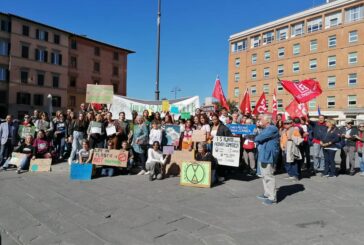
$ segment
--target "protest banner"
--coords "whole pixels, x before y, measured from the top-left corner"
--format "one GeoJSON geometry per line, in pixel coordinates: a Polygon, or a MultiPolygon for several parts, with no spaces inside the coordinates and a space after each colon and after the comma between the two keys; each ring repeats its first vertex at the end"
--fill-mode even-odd
{"type": "Polygon", "coordinates": [[[213,155],[217,160],[219,165],[238,167],[239,167],[240,149],[240,138],[236,137],[215,136],[213,142],[213,155]]]}
{"type": "Polygon", "coordinates": [[[120,150],[112,150],[99,148],[95,148],[94,151],[92,160],[92,164],[97,165],[107,166],[122,167],[127,167],[128,156],[128,152],[126,150],[125,152],[120,150]]]}
{"type": "Polygon", "coordinates": [[[116,127],[114,126],[108,126],[110,127],[106,127],[106,132],[107,136],[110,136],[116,134],[116,127]]]}
{"type": "Polygon", "coordinates": [[[162,111],[164,112],[168,112],[170,108],[170,104],[168,100],[162,100],[162,111]]]}
{"type": "Polygon", "coordinates": [[[256,125],[254,124],[229,124],[227,125],[230,130],[232,134],[241,135],[254,135],[255,133],[256,125]]]}
{"type": "Polygon", "coordinates": [[[166,125],[165,128],[164,133],[165,131],[166,145],[170,145],[177,146],[179,145],[180,137],[180,126],[178,125],[166,125]]]}
{"type": "Polygon", "coordinates": [[[93,134],[101,134],[102,128],[102,123],[100,122],[92,121],[90,125],[90,133],[93,134]]]}
{"type": "Polygon", "coordinates": [[[30,161],[30,165],[29,170],[32,172],[47,172],[51,171],[51,166],[52,160],[51,158],[45,159],[41,159],[35,158],[37,159],[33,159],[30,161]]]}
{"type": "Polygon", "coordinates": [[[174,151],[174,146],[163,146],[163,154],[166,155],[172,155],[174,151]]]}
{"type": "Polygon", "coordinates": [[[195,142],[202,142],[206,141],[206,131],[204,130],[194,130],[192,134],[192,141],[195,142]]]}
{"type": "Polygon", "coordinates": [[[14,165],[18,167],[19,167],[20,163],[20,160],[26,157],[27,157],[26,154],[14,152],[12,152],[11,157],[9,161],[10,166],[11,165],[14,165]]]}
{"type": "Polygon", "coordinates": [[[195,161],[195,153],[194,151],[190,151],[184,150],[182,151],[174,151],[172,155],[169,162],[168,160],[164,166],[164,171],[166,175],[178,176],[180,173],[182,161],[195,161]]]}
{"type": "Polygon", "coordinates": [[[113,85],[101,85],[87,84],[86,93],[86,102],[89,103],[112,104],[114,94],[113,93],[113,85]]]}
{"type": "Polygon", "coordinates": [[[91,164],[86,164],[72,163],[70,167],[70,179],[73,180],[91,180],[93,175],[95,172],[95,165],[91,164]]]}
{"type": "Polygon", "coordinates": [[[210,188],[211,186],[211,163],[209,162],[202,162],[194,161],[192,162],[184,161],[181,166],[180,183],[180,185],[184,186],[197,187],[210,188]]]}
{"type": "Polygon", "coordinates": [[[35,126],[29,126],[31,127],[20,125],[18,130],[18,134],[20,138],[24,139],[27,135],[30,135],[34,137],[35,133],[35,126]]]}
{"type": "Polygon", "coordinates": [[[191,113],[189,112],[182,112],[181,115],[181,119],[185,119],[186,120],[191,118],[191,113]]]}

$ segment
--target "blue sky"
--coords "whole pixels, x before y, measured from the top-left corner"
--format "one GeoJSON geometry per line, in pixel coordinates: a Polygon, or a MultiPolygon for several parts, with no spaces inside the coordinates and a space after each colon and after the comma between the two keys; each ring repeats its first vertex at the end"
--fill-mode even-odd
{"type": "MultiPolygon", "coordinates": [[[[173,88],[177,86],[182,90],[177,93],[177,97],[199,95],[202,103],[204,98],[211,95],[216,75],[219,75],[225,94],[227,89],[228,55],[229,44],[228,39],[230,35],[264,23],[302,11],[324,3],[324,0],[261,0],[257,1],[237,0],[162,0],[161,35],[160,90],[160,98],[174,99],[173,88]]],[[[127,93],[129,97],[144,99],[154,99],[156,72],[156,64],[157,0],[64,0],[60,1],[38,0],[1,0],[1,12],[11,13],[59,28],[124,48],[137,51],[128,57],[128,86],[127,93]]]]}

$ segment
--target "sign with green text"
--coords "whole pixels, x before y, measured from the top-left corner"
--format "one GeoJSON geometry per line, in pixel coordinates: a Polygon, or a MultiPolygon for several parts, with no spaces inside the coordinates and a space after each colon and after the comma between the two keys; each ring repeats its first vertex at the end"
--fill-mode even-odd
{"type": "Polygon", "coordinates": [[[35,133],[35,126],[26,126],[20,125],[18,130],[18,134],[20,138],[24,139],[27,135],[30,135],[34,137],[35,133]]]}
{"type": "Polygon", "coordinates": [[[191,118],[191,116],[190,112],[182,112],[181,114],[181,118],[183,119],[187,119],[186,120],[191,118]]]}
{"type": "Polygon", "coordinates": [[[180,181],[180,185],[185,186],[197,187],[210,188],[211,186],[211,163],[209,162],[196,161],[190,162],[184,161],[186,162],[182,162],[181,168],[180,181]]]}
{"type": "Polygon", "coordinates": [[[122,167],[127,167],[128,156],[128,152],[126,151],[116,150],[112,150],[99,148],[95,148],[94,151],[92,160],[92,164],[97,165],[107,166],[122,167]]]}
{"type": "Polygon", "coordinates": [[[113,89],[113,85],[99,85],[87,84],[86,97],[86,102],[89,103],[109,104],[111,104],[113,100],[113,94],[114,96],[113,89]]]}

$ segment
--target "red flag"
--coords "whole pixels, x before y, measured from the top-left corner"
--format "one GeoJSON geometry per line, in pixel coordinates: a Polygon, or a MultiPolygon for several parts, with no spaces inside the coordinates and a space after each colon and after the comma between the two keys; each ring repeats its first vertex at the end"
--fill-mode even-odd
{"type": "Polygon", "coordinates": [[[264,92],[263,92],[261,96],[256,104],[256,105],[252,114],[256,115],[262,113],[266,113],[268,109],[266,105],[266,98],[264,92]]]}
{"type": "Polygon", "coordinates": [[[277,103],[276,92],[274,88],[274,91],[272,103],[272,117],[274,121],[276,120],[278,111],[278,107],[277,103]]]}
{"type": "Polygon", "coordinates": [[[315,98],[321,94],[322,92],[319,82],[309,79],[310,80],[306,80],[296,83],[296,82],[281,80],[283,81],[280,81],[283,87],[290,93],[291,93],[298,103],[304,103],[309,101],[315,98]]]}
{"type": "Polygon", "coordinates": [[[97,111],[102,110],[103,106],[101,105],[103,104],[93,103],[92,104],[93,109],[97,111]]]}
{"type": "Polygon", "coordinates": [[[299,118],[303,117],[307,117],[308,111],[308,109],[306,103],[299,103],[295,100],[294,100],[285,108],[287,113],[289,114],[291,118],[299,117],[299,118]]]}
{"type": "Polygon", "coordinates": [[[219,78],[218,76],[215,82],[215,85],[212,96],[217,99],[221,103],[222,107],[227,108],[225,109],[230,110],[229,106],[226,100],[225,96],[223,92],[219,78]]]}
{"type": "Polygon", "coordinates": [[[245,115],[247,114],[251,114],[251,109],[250,104],[251,106],[249,91],[248,93],[248,89],[247,89],[244,95],[243,101],[242,99],[239,109],[240,108],[241,113],[245,115]]]}

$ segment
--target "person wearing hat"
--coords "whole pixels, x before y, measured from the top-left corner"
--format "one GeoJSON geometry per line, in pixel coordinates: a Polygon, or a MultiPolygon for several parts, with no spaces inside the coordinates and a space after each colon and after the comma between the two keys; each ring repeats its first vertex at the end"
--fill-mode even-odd
{"type": "Polygon", "coordinates": [[[341,162],[340,173],[344,174],[348,173],[347,172],[348,169],[351,176],[355,174],[355,158],[357,150],[356,149],[356,143],[357,139],[353,136],[358,135],[358,130],[355,126],[354,128],[354,124],[353,120],[347,120],[346,123],[345,127],[341,128],[340,135],[342,140],[342,144],[340,144],[344,147],[341,149],[341,162]]]}

